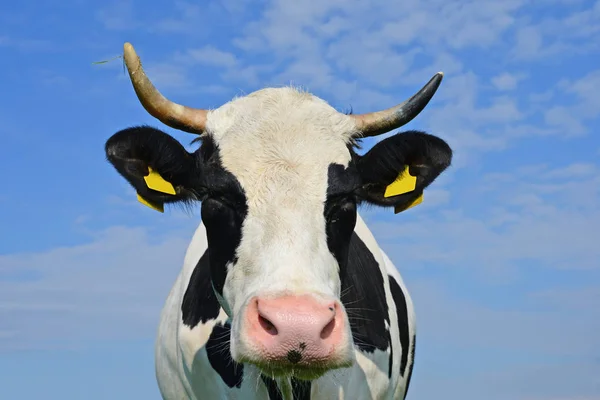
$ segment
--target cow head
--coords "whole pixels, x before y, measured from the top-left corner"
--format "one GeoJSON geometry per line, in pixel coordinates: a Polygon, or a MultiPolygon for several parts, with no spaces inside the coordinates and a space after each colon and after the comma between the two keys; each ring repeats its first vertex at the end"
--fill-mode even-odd
{"type": "Polygon", "coordinates": [[[384,111],[361,115],[347,115],[339,112],[317,97],[290,87],[264,89],[234,100],[212,111],[194,109],[173,103],[162,96],[147,78],[131,45],[125,44],[125,60],[138,98],[149,113],[171,127],[200,135],[201,147],[191,154],[172,137],[156,129],[144,126],[125,129],[112,136],[106,143],[107,159],[144,199],[155,204],[201,201],[201,216],[206,229],[212,286],[222,306],[231,318],[231,351],[234,361],[252,363],[271,375],[293,373],[302,378],[315,378],[325,371],[353,364],[354,344],[345,308],[340,300],[341,278],[347,261],[349,244],[357,216],[357,204],[365,203],[402,209],[410,206],[450,163],[452,151],[442,139],[422,132],[412,131],[397,134],[380,142],[361,157],[353,150],[357,139],[390,131],[408,122],[422,110],[434,94],[443,76],[437,74],[416,94],[404,103],[384,111]],[[415,190],[398,195],[384,196],[385,189],[408,167],[416,180],[415,190]],[[150,168],[174,186],[172,194],[149,189],[144,179],[150,168]]]}

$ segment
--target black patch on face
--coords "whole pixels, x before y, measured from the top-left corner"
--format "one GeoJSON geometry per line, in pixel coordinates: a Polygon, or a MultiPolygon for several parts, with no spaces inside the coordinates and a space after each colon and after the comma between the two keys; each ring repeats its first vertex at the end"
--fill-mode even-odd
{"type": "MultiPolygon", "coordinates": [[[[328,197],[334,197],[340,195],[351,195],[360,185],[360,177],[355,167],[353,161],[348,167],[338,164],[330,164],[328,170],[328,186],[327,193],[328,197]]],[[[352,153],[353,158],[357,157],[352,153]]]]}
{"type": "Polygon", "coordinates": [[[214,326],[206,346],[206,350],[209,361],[212,367],[220,376],[223,381],[231,388],[235,387],[240,388],[243,380],[243,365],[237,363],[231,358],[230,349],[230,327],[229,323],[223,324],[219,323],[214,326]]]}
{"type": "Polygon", "coordinates": [[[397,309],[397,313],[399,336],[402,348],[402,352],[400,370],[402,376],[405,376],[409,350],[409,329],[407,305],[404,294],[401,288],[394,278],[390,275],[388,275],[392,297],[397,309]]]}
{"type": "Polygon", "coordinates": [[[363,352],[372,352],[376,349],[384,351],[390,347],[390,334],[385,325],[386,320],[389,324],[388,308],[385,295],[383,277],[380,271],[378,263],[368,248],[354,231],[356,220],[356,198],[353,193],[360,179],[352,164],[347,168],[333,163],[329,168],[329,176],[327,198],[324,209],[328,247],[338,262],[341,284],[341,300],[347,311],[352,333],[356,346],[363,352]]]}
{"type": "Polygon", "coordinates": [[[269,400],[283,400],[283,396],[275,380],[272,379],[261,374],[261,379],[265,385],[269,396],[269,400]]]}
{"type": "Polygon", "coordinates": [[[353,193],[357,184],[355,180],[359,177],[351,167],[347,169],[343,166],[338,164],[330,164],[328,172],[328,179],[327,198],[324,207],[324,214],[326,226],[326,231],[328,247],[338,262],[340,267],[340,274],[344,276],[351,236],[354,230],[357,212],[356,205],[356,199],[353,193]]]}
{"type": "Polygon", "coordinates": [[[311,381],[305,381],[294,378],[291,379],[293,398],[295,400],[310,400],[311,396],[311,381]]]}
{"type": "MultiPolygon", "coordinates": [[[[203,138],[201,146],[193,153],[189,153],[176,139],[157,129],[146,126],[125,129],[114,134],[105,144],[105,151],[107,159],[141,196],[153,203],[173,203],[190,204],[196,201],[202,201],[202,218],[207,229],[208,249],[208,260],[212,285],[205,285],[209,280],[203,268],[188,286],[182,308],[184,312],[184,323],[195,325],[198,321],[207,319],[203,315],[213,315],[212,311],[206,312],[208,308],[214,305],[213,299],[207,299],[207,306],[202,300],[213,287],[221,294],[227,274],[226,265],[235,260],[235,252],[241,240],[241,227],[247,213],[247,203],[244,191],[236,177],[223,167],[218,146],[211,137],[203,138]],[[166,194],[148,188],[144,180],[150,168],[158,172],[164,179],[173,184],[176,195],[166,194]],[[193,306],[198,307],[196,311],[192,310],[193,306]],[[201,288],[204,292],[198,292],[201,288]]],[[[183,131],[190,127],[179,126],[183,131]]]]}
{"type": "Polygon", "coordinates": [[[241,241],[241,230],[245,214],[241,214],[240,212],[223,201],[213,198],[206,198],[202,204],[201,213],[202,219],[206,229],[212,282],[216,291],[222,295],[223,289],[227,275],[227,264],[237,262],[236,251],[241,241]]]}
{"type": "Polygon", "coordinates": [[[181,308],[182,312],[182,320],[184,324],[192,329],[201,322],[203,324],[218,317],[221,307],[211,286],[211,275],[208,254],[207,250],[199,260],[191,276],[188,286],[184,295],[181,308]]]}
{"type": "Polygon", "coordinates": [[[205,172],[202,178],[203,186],[207,188],[202,198],[201,217],[206,228],[212,281],[215,289],[218,293],[222,293],[227,274],[227,264],[237,262],[236,251],[241,241],[241,229],[248,210],[246,197],[243,189],[236,177],[222,167],[218,148],[212,140],[206,139],[199,150],[197,157],[205,166],[205,172]]]}

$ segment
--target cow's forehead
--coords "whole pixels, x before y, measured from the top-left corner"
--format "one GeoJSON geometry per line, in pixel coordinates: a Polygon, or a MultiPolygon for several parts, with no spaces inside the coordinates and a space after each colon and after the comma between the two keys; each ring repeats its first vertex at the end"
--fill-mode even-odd
{"type": "Polygon", "coordinates": [[[347,165],[351,157],[347,147],[356,129],[353,119],[335,109],[318,97],[291,87],[264,89],[234,100],[208,114],[207,131],[218,145],[220,157],[224,167],[236,177],[246,192],[249,203],[278,201],[287,203],[294,202],[294,198],[304,202],[313,200],[317,202],[322,201],[326,191],[328,168],[331,163],[347,165]]]}

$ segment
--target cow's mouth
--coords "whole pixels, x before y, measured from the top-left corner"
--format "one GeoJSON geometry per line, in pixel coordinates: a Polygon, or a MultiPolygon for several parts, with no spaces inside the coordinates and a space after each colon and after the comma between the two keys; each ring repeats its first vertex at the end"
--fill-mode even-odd
{"type": "Polygon", "coordinates": [[[253,361],[245,361],[248,363],[254,365],[260,369],[262,374],[271,378],[292,377],[302,380],[309,381],[315,380],[321,377],[328,372],[350,367],[354,364],[352,360],[347,360],[349,361],[332,364],[333,363],[321,363],[317,362],[311,363],[284,363],[268,363],[253,361]]]}

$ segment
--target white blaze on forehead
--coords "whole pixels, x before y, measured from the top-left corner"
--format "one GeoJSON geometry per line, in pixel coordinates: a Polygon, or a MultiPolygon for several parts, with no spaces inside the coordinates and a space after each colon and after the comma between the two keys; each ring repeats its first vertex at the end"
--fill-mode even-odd
{"type": "Polygon", "coordinates": [[[269,280],[269,287],[284,285],[288,288],[307,288],[331,293],[336,290],[337,266],[327,247],[323,209],[328,183],[328,166],[333,163],[347,166],[351,157],[347,146],[356,130],[355,121],[315,96],[290,87],[265,89],[234,100],[209,113],[207,121],[207,131],[218,145],[222,165],[237,178],[245,192],[248,204],[248,211],[242,233],[242,242],[238,250],[240,268],[228,277],[228,283],[244,280],[245,296],[251,290],[262,290],[269,280]]]}
{"type": "Polygon", "coordinates": [[[243,97],[235,99],[209,114],[207,124],[207,130],[218,144],[223,166],[235,176],[243,187],[250,203],[272,200],[276,197],[281,201],[290,202],[296,198],[301,202],[316,196],[323,197],[328,165],[332,163],[347,165],[350,158],[346,145],[357,128],[353,119],[339,112],[322,100],[308,93],[289,87],[264,89],[243,97]],[[297,192],[298,196],[290,196],[289,190],[297,192]]]}

